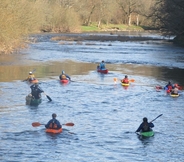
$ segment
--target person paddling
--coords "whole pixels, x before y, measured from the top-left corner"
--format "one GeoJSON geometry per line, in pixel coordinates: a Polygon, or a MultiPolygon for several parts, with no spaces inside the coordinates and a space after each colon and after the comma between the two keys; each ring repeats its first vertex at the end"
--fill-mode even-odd
{"type": "Polygon", "coordinates": [[[144,116],[143,121],[140,125],[136,131],[136,133],[139,132],[148,132],[152,130],[151,128],[155,127],[153,126],[155,125],[151,122],[148,123],[148,119],[145,117],[144,116]]]}
{"type": "Polygon", "coordinates": [[[171,94],[174,95],[178,95],[178,89],[179,91],[178,87],[180,87],[176,84],[175,84],[173,89],[171,90],[171,94]]]}
{"type": "Polygon", "coordinates": [[[58,129],[62,128],[62,127],[60,123],[56,118],[57,115],[54,113],[52,115],[52,119],[50,120],[49,121],[45,126],[45,128],[50,129],[58,129]]]}
{"type": "Polygon", "coordinates": [[[129,82],[128,76],[126,75],[125,74],[125,78],[120,81],[123,83],[128,84],[129,82]]]}
{"type": "Polygon", "coordinates": [[[31,90],[31,94],[33,98],[37,99],[41,98],[41,93],[45,92],[39,87],[38,83],[36,83],[30,86],[31,90]]]}
{"type": "Polygon", "coordinates": [[[65,75],[65,71],[62,71],[61,75],[59,77],[60,80],[67,80],[65,79],[71,80],[70,76],[66,74],[65,75]]]}
{"type": "Polygon", "coordinates": [[[33,72],[30,71],[28,76],[27,79],[23,80],[24,81],[32,81],[36,79],[33,73],[33,72]]]}
{"type": "Polygon", "coordinates": [[[165,89],[167,93],[170,93],[174,87],[169,80],[168,84],[164,87],[164,91],[165,89]]]}
{"type": "Polygon", "coordinates": [[[102,69],[100,70],[106,69],[104,60],[102,60],[102,61],[98,67],[96,68],[102,69]]]}

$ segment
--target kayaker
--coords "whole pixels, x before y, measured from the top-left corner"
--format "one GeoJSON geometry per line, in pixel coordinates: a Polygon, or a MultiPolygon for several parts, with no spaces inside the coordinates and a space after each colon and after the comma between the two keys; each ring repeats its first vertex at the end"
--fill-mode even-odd
{"type": "Polygon", "coordinates": [[[137,128],[136,133],[141,131],[142,132],[148,132],[152,130],[151,128],[155,127],[153,126],[155,125],[151,122],[148,123],[148,119],[145,117],[144,116],[143,121],[140,125],[138,129],[137,128]]]}
{"type": "Polygon", "coordinates": [[[165,89],[167,93],[170,93],[171,91],[174,87],[169,80],[168,84],[164,87],[164,91],[165,89]]]}
{"type": "Polygon", "coordinates": [[[65,79],[71,80],[70,76],[66,74],[65,75],[65,71],[62,71],[61,75],[59,77],[60,80],[67,80],[65,79]]]}
{"type": "Polygon", "coordinates": [[[60,129],[62,127],[60,123],[56,118],[57,115],[54,113],[52,115],[52,119],[44,126],[48,129],[60,129]]]}
{"type": "Polygon", "coordinates": [[[31,90],[31,94],[33,98],[34,97],[36,99],[42,98],[41,97],[41,93],[45,92],[39,87],[38,83],[36,83],[30,86],[31,90]]]}
{"type": "Polygon", "coordinates": [[[173,89],[171,90],[171,94],[176,95],[178,95],[178,89],[179,91],[178,86],[179,85],[175,84],[173,89]]]}
{"type": "Polygon", "coordinates": [[[121,80],[122,83],[128,84],[129,82],[128,76],[126,74],[124,78],[124,79],[121,80]]]}
{"type": "Polygon", "coordinates": [[[32,81],[36,79],[33,73],[33,72],[30,71],[28,76],[27,79],[23,80],[24,81],[32,81]]]}
{"type": "Polygon", "coordinates": [[[101,70],[106,69],[104,60],[102,60],[102,61],[99,66],[99,67],[101,70]]]}

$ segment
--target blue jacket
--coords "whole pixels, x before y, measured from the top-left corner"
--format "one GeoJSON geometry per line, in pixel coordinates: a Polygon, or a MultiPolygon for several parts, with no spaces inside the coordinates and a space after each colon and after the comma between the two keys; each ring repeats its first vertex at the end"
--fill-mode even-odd
{"type": "Polygon", "coordinates": [[[105,67],[105,63],[102,63],[101,61],[100,65],[100,69],[107,69],[105,67]]]}
{"type": "Polygon", "coordinates": [[[54,118],[50,120],[45,126],[47,129],[58,129],[62,128],[61,124],[60,123],[57,119],[54,118]]]}
{"type": "Polygon", "coordinates": [[[164,88],[164,90],[168,90],[169,88],[172,89],[175,87],[171,84],[167,84],[164,88]]]}
{"type": "Polygon", "coordinates": [[[151,131],[151,128],[155,127],[154,126],[154,124],[153,123],[143,122],[142,122],[139,127],[136,131],[137,132],[141,132],[139,131],[146,132],[151,131]]]}

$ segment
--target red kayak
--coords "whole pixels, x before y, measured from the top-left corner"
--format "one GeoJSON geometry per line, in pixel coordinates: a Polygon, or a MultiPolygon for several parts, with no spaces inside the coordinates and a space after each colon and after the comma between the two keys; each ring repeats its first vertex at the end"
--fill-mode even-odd
{"type": "Polygon", "coordinates": [[[60,82],[65,84],[70,82],[69,81],[68,79],[63,79],[61,80],[60,81],[60,82]]]}
{"type": "Polygon", "coordinates": [[[107,74],[108,73],[108,69],[97,69],[97,72],[104,73],[102,74],[107,74]]]}

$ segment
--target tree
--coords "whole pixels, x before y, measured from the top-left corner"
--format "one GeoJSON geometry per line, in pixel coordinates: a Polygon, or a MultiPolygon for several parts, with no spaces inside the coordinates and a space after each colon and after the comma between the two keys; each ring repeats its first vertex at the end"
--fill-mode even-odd
{"type": "Polygon", "coordinates": [[[180,35],[184,35],[184,22],[183,24],[184,16],[184,1],[182,0],[156,0],[155,6],[153,7],[153,11],[151,15],[153,19],[155,24],[161,29],[163,33],[171,35],[172,34],[179,36],[180,35]]]}

